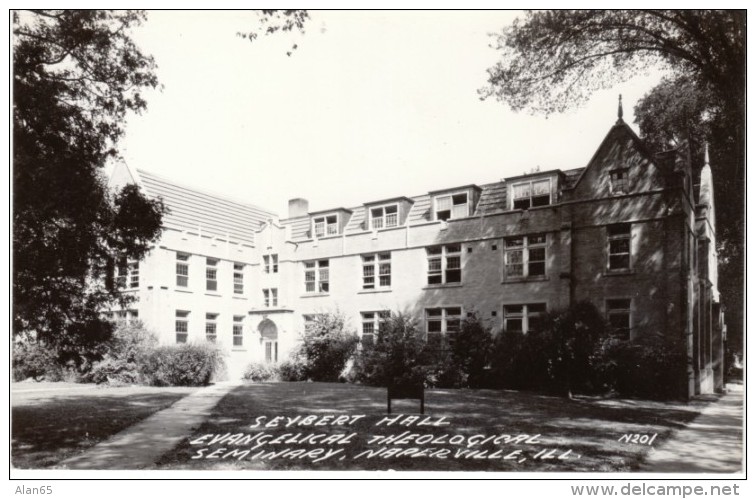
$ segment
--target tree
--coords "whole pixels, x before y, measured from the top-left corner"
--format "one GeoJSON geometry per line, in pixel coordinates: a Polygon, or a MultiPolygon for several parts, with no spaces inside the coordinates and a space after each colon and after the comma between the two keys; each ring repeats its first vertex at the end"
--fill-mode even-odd
{"type": "Polygon", "coordinates": [[[316,314],[311,322],[307,324],[298,353],[300,358],[304,360],[306,376],[314,381],[338,381],[343,370],[356,351],[359,340],[355,332],[351,331],[347,325],[346,317],[341,311],[330,313],[316,314]]]}
{"type": "Polygon", "coordinates": [[[141,95],[143,89],[157,87],[154,60],[140,52],[128,35],[129,29],[145,20],[144,12],[39,10],[13,12],[13,319],[14,335],[30,334],[73,359],[97,350],[111,334],[112,326],[99,317],[103,307],[121,298],[112,276],[114,268],[124,258],[140,259],[160,233],[163,203],[145,198],[133,184],[115,193],[110,192],[101,170],[108,159],[115,156],[126,113],[144,111],[146,104],[141,95]]]}
{"type": "MultiPolygon", "coordinates": [[[[296,30],[304,34],[304,27],[310,18],[308,11],[304,10],[261,10],[257,12],[259,19],[260,25],[251,31],[245,32],[238,32],[237,36],[250,41],[256,40],[260,34],[269,35],[278,32],[291,32],[296,30]]],[[[298,47],[295,42],[287,52],[287,56],[291,56],[293,52],[298,47]]]]}
{"type": "Polygon", "coordinates": [[[635,112],[642,138],[652,150],[661,151],[688,141],[696,166],[703,163],[703,142],[709,142],[714,176],[721,272],[720,283],[734,336],[738,338],[742,312],[745,146],[745,51],[746,11],[698,10],[634,10],[630,11],[576,10],[531,12],[498,35],[496,46],[503,58],[489,70],[488,86],[480,90],[482,98],[494,97],[509,104],[513,109],[547,113],[558,112],[585,102],[596,89],[607,88],[652,68],[665,69],[668,76],[637,104],[635,112]]]}

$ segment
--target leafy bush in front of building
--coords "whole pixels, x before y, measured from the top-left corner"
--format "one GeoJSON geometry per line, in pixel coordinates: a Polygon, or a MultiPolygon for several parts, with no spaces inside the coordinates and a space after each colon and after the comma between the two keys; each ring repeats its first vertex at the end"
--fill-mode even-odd
{"type": "Polygon", "coordinates": [[[293,356],[289,359],[287,359],[278,364],[278,372],[280,380],[286,382],[307,381],[307,365],[302,359],[297,356],[293,356]]]}
{"type": "Polygon", "coordinates": [[[107,345],[107,350],[102,360],[94,362],[91,368],[84,377],[86,381],[98,383],[121,384],[132,384],[140,382],[140,365],[158,343],[156,335],[145,328],[141,322],[137,321],[132,323],[120,322],[116,327],[110,340],[107,345]]]}
{"type": "Polygon", "coordinates": [[[32,339],[27,338],[22,340],[14,342],[13,349],[12,369],[14,381],[22,381],[31,378],[37,381],[47,380],[50,381],[60,381],[63,377],[63,368],[59,361],[57,353],[55,350],[32,339]]]}
{"type": "Polygon", "coordinates": [[[687,360],[683,342],[666,338],[661,334],[649,334],[631,341],[608,338],[602,346],[602,356],[601,361],[602,377],[619,395],[664,400],[683,397],[687,390],[685,372],[686,374],[687,360]]]}
{"type": "Polygon", "coordinates": [[[455,369],[454,377],[460,387],[480,388],[486,385],[487,368],[490,364],[494,341],[491,330],[481,320],[476,313],[462,321],[459,332],[457,332],[451,345],[451,363],[455,369]]]}
{"type": "Polygon", "coordinates": [[[345,315],[337,311],[332,313],[317,314],[306,326],[298,352],[299,357],[304,364],[307,378],[316,381],[332,382],[338,381],[347,364],[354,355],[360,340],[355,332],[348,328],[345,315]]]}
{"type": "MultiPolygon", "coordinates": [[[[430,350],[426,346],[426,342],[423,334],[417,326],[416,320],[409,315],[401,313],[393,313],[384,322],[379,329],[372,344],[365,344],[355,360],[354,368],[354,377],[357,381],[374,386],[387,386],[391,383],[404,384],[424,383],[434,374],[429,365],[430,350]]],[[[436,381],[431,378],[431,382],[436,381]]]]}
{"type": "Polygon", "coordinates": [[[152,349],[145,355],[140,363],[139,374],[144,383],[155,386],[203,386],[208,384],[224,367],[223,355],[217,346],[211,343],[189,343],[176,345],[162,346],[152,349]]]}
{"type": "Polygon", "coordinates": [[[565,310],[545,314],[541,319],[539,329],[524,334],[517,332],[503,332],[497,338],[493,349],[492,362],[493,382],[501,388],[528,389],[562,394],[569,397],[575,392],[592,392],[609,389],[610,382],[601,379],[603,359],[601,348],[608,331],[605,319],[595,306],[588,302],[580,302],[565,310]]]}
{"type": "Polygon", "coordinates": [[[277,365],[275,364],[260,362],[253,362],[247,366],[241,379],[254,382],[279,381],[279,370],[277,365]]]}

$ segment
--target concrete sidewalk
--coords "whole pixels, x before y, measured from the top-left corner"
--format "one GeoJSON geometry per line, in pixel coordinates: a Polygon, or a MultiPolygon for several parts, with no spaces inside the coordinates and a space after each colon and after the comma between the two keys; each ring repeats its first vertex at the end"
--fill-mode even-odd
{"type": "Polygon", "coordinates": [[[188,437],[205,421],[221,398],[242,382],[223,382],[201,389],[181,399],[168,408],[158,412],[146,419],[124,430],[105,441],[100,443],[83,453],[62,461],[58,467],[67,469],[120,470],[142,469],[153,465],[157,459],[177,445],[181,440],[188,437]]]}
{"type": "Polygon", "coordinates": [[[672,473],[735,473],[744,471],[743,462],[743,385],[727,385],[727,393],[704,409],[687,427],[675,433],[665,442],[651,451],[641,468],[642,471],[672,473]]]}

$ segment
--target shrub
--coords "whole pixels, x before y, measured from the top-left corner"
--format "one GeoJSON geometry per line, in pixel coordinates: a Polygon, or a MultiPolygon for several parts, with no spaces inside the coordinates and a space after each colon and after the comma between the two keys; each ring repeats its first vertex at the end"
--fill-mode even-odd
{"type": "Polygon", "coordinates": [[[432,370],[428,364],[431,350],[427,347],[422,334],[418,329],[415,319],[405,314],[391,314],[380,327],[373,344],[365,344],[356,359],[354,367],[356,379],[361,382],[376,386],[388,386],[391,382],[402,383],[434,382],[432,370]]]}
{"type": "Polygon", "coordinates": [[[292,358],[285,360],[278,365],[279,380],[288,382],[305,381],[307,380],[307,367],[304,361],[294,355],[292,358]]]}
{"type": "Polygon", "coordinates": [[[102,360],[94,363],[89,371],[85,376],[85,380],[97,383],[126,384],[133,384],[139,381],[139,376],[140,365],[157,344],[157,338],[153,333],[143,327],[141,322],[128,323],[123,322],[118,324],[108,345],[107,351],[102,360]]]}
{"type": "Polygon", "coordinates": [[[36,381],[40,381],[44,379],[50,381],[60,381],[63,377],[63,369],[58,359],[57,352],[53,349],[46,346],[31,339],[26,339],[14,343],[13,348],[13,358],[12,362],[13,378],[16,381],[22,381],[31,378],[36,381]]]}
{"type": "Polygon", "coordinates": [[[486,368],[490,364],[493,347],[493,337],[490,329],[483,324],[478,315],[474,314],[464,320],[451,345],[451,356],[450,361],[454,372],[450,373],[456,381],[456,386],[475,388],[480,388],[485,384],[486,368]]]}
{"type": "Polygon", "coordinates": [[[687,390],[685,373],[687,362],[685,351],[681,342],[664,338],[661,334],[643,336],[631,341],[609,339],[603,343],[601,360],[602,378],[621,395],[655,399],[672,399],[684,396],[687,390]]]}
{"type": "Polygon", "coordinates": [[[247,366],[243,375],[243,379],[246,380],[255,382],[276,381],[279,379],[279,372],[277,366],[273,364],[258,362],[254,362],[247,366]]]}
{"type": "Polygon", "coordinates": [[[164,346],[153,349],[143,357],[139,370],[140,377],[147,384],[157,386],[200,386],[209,384],[215,375],[223,369],[224,364],[222,355],[217,346],[211,343],[187,344],[164,346]]]}
{"type": "Polygon", "coordinates": [[[348,362],[353,356],[360,340],[355,333],[348,330],[344,313],[338,312],[332,313],[318,314],[306,327],[299,350],[299,355],[305,365],[306,377],[315,381],[338,381],[348,362]]]}
{"type": "Polygon", "coordinates": [[[600,381],[601,346],[608,332],[603,315],[589,302],[580,302],[564,311],[545,314],[541,321],[541,328],[527,333],[505,332],[498,336],[494,350],[492,369],[498,383],[505,388],[528,389],[561,393],[570,397],[574,391],[589,392],[608,387],[607,383],[600,381]]]}

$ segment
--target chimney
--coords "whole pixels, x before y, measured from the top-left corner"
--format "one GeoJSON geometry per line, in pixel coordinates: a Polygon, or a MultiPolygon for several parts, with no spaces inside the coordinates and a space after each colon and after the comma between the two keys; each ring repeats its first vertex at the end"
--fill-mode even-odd
{"type": "Polygon", "coordinates": [[[302,198],[295,198],[290,200],[289,199],[288,210],[288,214],[289,218],[294,218],[304,216],[308,214],[309,204],[307,200],[302,198]]]}

